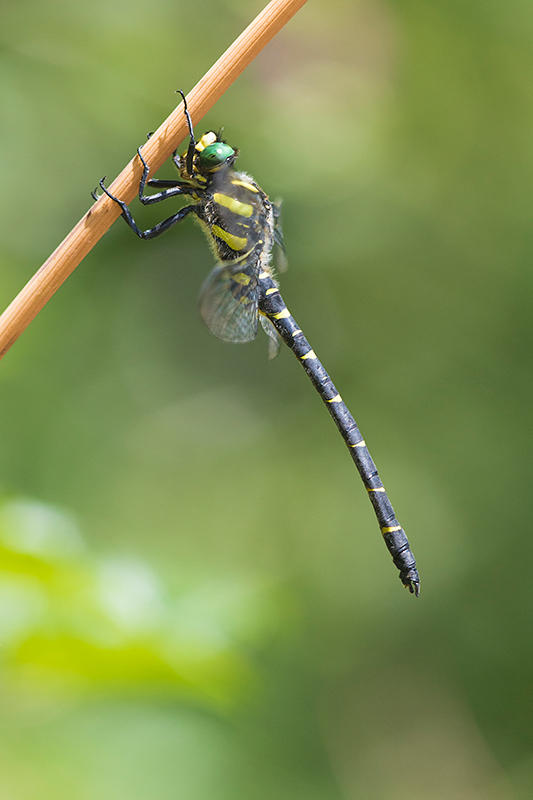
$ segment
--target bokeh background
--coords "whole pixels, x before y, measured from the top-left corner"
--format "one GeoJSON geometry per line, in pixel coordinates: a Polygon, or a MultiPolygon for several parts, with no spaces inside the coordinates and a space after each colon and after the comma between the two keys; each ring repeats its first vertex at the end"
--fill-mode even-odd
{"type": "MultiPolygon", "coordinates": [[[[153,243],[141,242],[119,221],[65,284],[0,364],[0,800],[238,800],[524,800],[533,797],[532,279],[533,275],[533,5],[522,0],[310,0],[200,124],[199,131],[224,126],[227,140],[241,149],[240,163],[272,197],[282,196],[290,269],[282,278],[283,295],[358,420],[418,560],[423,590],[418,602],[403,589],[379,534],[368,498],[332,421],[290,352],[268,363],[266,336],[247,346],[228,346],[211,337],[197,318],[197,292],[213,261],[200,231],[189,221],[153,243]]],[[[0,300],[4,308],[91,204],[90,191],[105,173],[112,179],[177,102],[175,89],[189,90],[262,7],[262,0],[92,0],[3,0],[0,9],[0,300]]],[[[146,228],[171,210],[135,206],[136,217],[146,228]]]]}

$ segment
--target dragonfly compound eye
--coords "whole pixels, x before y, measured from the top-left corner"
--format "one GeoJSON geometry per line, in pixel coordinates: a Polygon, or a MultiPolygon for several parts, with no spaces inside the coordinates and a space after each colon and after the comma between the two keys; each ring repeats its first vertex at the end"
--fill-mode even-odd
{"type": "Polygon", "coordinates": [[[223,165],[226,161],[234,155],[235,151],[228,144],[221,142],[216,142],[204,148],[199,155],[199,164],[201,169],[210,170],[216,169],[223,165]]]}

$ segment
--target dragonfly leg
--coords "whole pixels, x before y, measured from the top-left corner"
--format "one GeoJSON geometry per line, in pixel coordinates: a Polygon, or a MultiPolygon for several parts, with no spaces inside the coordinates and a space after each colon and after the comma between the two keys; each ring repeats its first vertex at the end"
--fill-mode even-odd
{"type": "Polygon", "coordinates": [[[139,200],[145,205],[150,205],[175,196],[190,194],[191,187],[179,180],[162,180],[152,179],[148,180],[149,167],[141,152],[141,146],[137,151],[139,157],[143,165],[143,174],[139,186],[139,200]],[[164,190],[152,195],[146,195],[144,192],[147,184],[150,186],[164,188],[164,190]]]}
{"type": "Polygon", "coordinates": [[[194,213],[198,214],[198,209],[196,205],[189,205],[182,208],[176,213],[151,228],[144,230],[140,229],[134,219],[126,203],[113,195],[109,191],[104,184],[104,178],[100,182],[100,186],[104,193],[118,204],[122,210],[122,216],[130,227],[139,238],[146,240],[152,239],[162,234],[181,221],[190,213],[194,213]]]}

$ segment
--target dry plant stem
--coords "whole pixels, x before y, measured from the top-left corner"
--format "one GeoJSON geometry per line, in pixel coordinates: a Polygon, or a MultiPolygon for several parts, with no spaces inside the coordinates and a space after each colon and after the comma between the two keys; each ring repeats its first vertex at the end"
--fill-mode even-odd
{"type": "MultiPolygon", "coordinates": [[[[91,208],[30,280],[0,317],[0,359],[4,355],[61,285],[117,218],[120,212],[116,204],[104,195],[91,208]]],[[[306,0],[272,0],[212,67],[187,96],[188,106],[194,125],[202,118],[246,67],[296,12],[305,4],[306,0]]],[[[143,147],[143,156],[150,165],[151,173],[157,171],[187,134],[187,130],[182,103],[177,107],[143,147]]],[[[109,187],[112,193],[129,203],[137,192],[142,171],[139,159],[135,156],[109,187]]]]}

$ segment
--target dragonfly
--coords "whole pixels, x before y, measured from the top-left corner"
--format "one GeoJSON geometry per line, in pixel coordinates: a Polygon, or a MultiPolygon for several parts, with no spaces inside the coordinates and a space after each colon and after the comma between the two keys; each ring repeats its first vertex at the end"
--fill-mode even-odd
{"type": "Polygon", "coordinates": [[[196,140],[184,93],[180,91],[189,134],[187,151],[180,155],[175,151],[172,158],[180,176],[174,180],[148,179],[149,167],[139,147],[137,152],[143,166],[138,195],[143,206],[182,196],[192,201],[146,231],[139,228],[127,204],[110,193],[102,178],[100,185],[102,191],[120,206],[123,218],[138,237],[145,240],[156,238],[188,217],[195,219],[207,235],[217,262],[202,287],[199,305],[201,317],[214,336],[226,342],[243,343],[255,340],[260,322],[269,337],[269,357],[275,357],[281,340],[292,350],[328,409],[350,453],[371,501],[384,541],[399,572],[400,579],[414,596],[419,596],[420,582],[415,560],[406,535],[398,520],[360,430],[333,382],[284,302],[272,263],[272,251],[276,244],[284,261],[285,249],[280,220],[279,204],[272,202],[251,175],[233,168],[240,152],[221,139],[221,134],[210,130],[196,140]],[[146,195],[146,186],[159,191],[146,195]]]}

